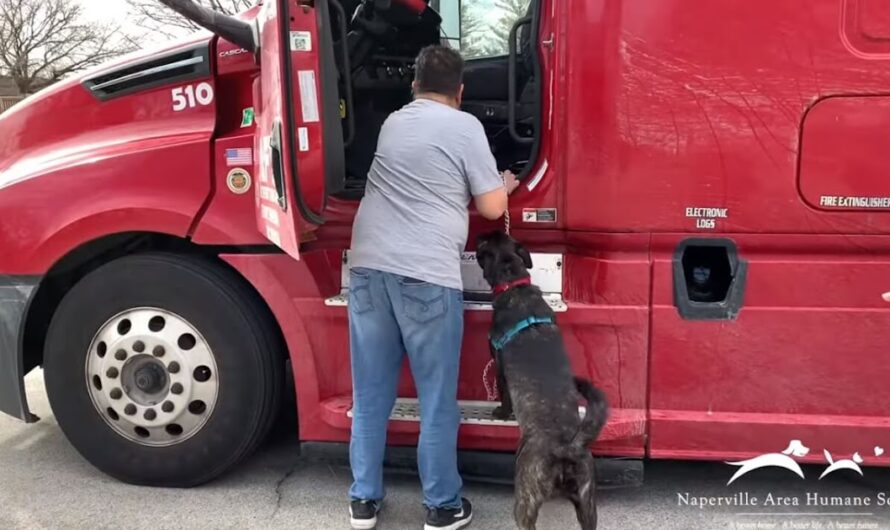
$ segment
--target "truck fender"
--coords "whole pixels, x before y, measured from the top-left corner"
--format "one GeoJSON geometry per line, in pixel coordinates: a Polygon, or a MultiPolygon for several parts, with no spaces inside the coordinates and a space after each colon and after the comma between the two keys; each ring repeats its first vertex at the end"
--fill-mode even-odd
{"type": "Polygon", "coordinates": [[[31,313],[31,305],[40,289],[41,282],[51,275],[53,269],[76,251],[100,240],[130,233],[141,233],[186,238],[195,216],[171,210],[148,208],[127,208],[102,212],[75,220],[37,244],[30,252],[19,256],[21,264],[27,264],[27,269],[36,273],[30,274],[0,275],[0,411],[30,423],[40,419],[29,411],[24,385],[25,367],[25,332],[31,313]],[[113,227],[115,231],[109,232],[108,227],[113,227]]]}

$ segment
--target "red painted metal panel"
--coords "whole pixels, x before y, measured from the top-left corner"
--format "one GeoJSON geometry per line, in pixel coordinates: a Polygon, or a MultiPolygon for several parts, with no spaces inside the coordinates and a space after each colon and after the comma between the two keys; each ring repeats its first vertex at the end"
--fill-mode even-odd
{"type": "MultiPolygon", "coordinates": [[[[567,255],[566,266],[573,276],[590,278],[592,284],[582,283],[574,288],[576,298],[569,300],[570,311],[558,316],[574,372],[590,378],[607,393],[615,412],[597,452],[619,456],[641,456],[644,451],[646,423],[648,309],[647,300],[649,274],[646,251],[647,237],[637,238],[643,246],[631,252],[611,250],[610,241],[622,247],[626,242],[610,236],[591,237],[586,240],[597,244],[599,251],[596,257],[567,255]]],[[[339,292],[340,262],[339,250],[304,252],[300,263],[285,256],[225,256],[226,260],[242,273],[261,293],[284,329],[292,357],[300,416],[301,439],[347,441],[350,423],[345,414],[351,394],[351,379],[349,373],[348,325],[346,308],[324,306],[323,299],[339,292]]],[[[466,316],[458,395],[461,400],[486,400],[482,374],[490,356],[487,339],[491,312],[471,311],[466,316]]],[[[519,431],[503,432],[502,427],[462,427],[460,443],[463,448],[514,449],[519,431]]],[[[414,397],[417,393],[405,364],[398,392],[401,397],[414,397]]],[[[416,427],[406,426],[392,432],[406,434],[405,443],[416,443],[416,427]]]]}
{"type": "Polygon", "coordinates": [[[791,439],[800,439],[810,447],[835,451],[862,451],[868,465],[887,465],[889,461],[864,452],[890,432],[886,406],[890,391],[885,383],[890,375],[890,364],[884,361],[886,346],[881,338],[890,324],[890,309],[880,296],[890,288],[890,240],[884,237],[734,236],[741,257],[749,262],[745,302],[736,321],[690,321],[681,319],[673,303],[672,250],[683,236],[663,236],[653,239],[654,265],[650,370],[651,456],[724,459],[782,450],[791,439]]]}
{"type": "Polygon", "coordinates": [[[807,203],[816,208],[829,210],[890,211],[890,151],[887,147],[886,135],[890,117],[890,97],[837,97],[821,100],[807,113],[803,128],[800,162],[800,191],[807,203]]]}
{"type": "MultiPolygon", "coordinates": [[[[216,122],[216,100],[176,112],[171,91],[204,83],[215,89],[214,78],[210,77],[172,84],[101,102],[81,84],[82,76],[63,81],[0,116],[0,270],[4,274],[42,274],[66,253],[92,239],[119,232],[138,231],[166,233],[184,237],[210,191],[210,144],[216,122]]],[[[133,56],[84,74],[84,77],[129,64],[140,57],[133,56]]],[[[166,51],[186,49],[205,41],[207,36],[177,45],[166,51]]]]}
{"type": "Polygon", "coordinates": [[[853,3],[858,4],[857,17],[861,33],[866,37],[870,39],[877,40],[890,41],[890,7],[887,3],[880,0],[859,0],[853,3]]]}
{"type": "Polygon", "coordinates": [[[257,124],[255,146],[259,167],[259,182],[256,188],[257,206],[257,225],[265,236],[293,257],[299,259],[301,241],[305,233],[312,230],[298,204],[302,202],[311,212],[320,213],[324,200],[324,173],[322,135],[320,119],[322,101],[319,86],[319,43],[316,13],[314,9],[299,7],[297,0],[273,0],[265,3],[259,14],[261,29],[261,75],[254,88],[257,124]],[[294,104],[292,109],[288,103],[288,96],[294,104]]]}
{"type": "MultiPolygon", "coordinates": [[[[568,137],[561,152],[565,166],[566,219],[569,229],[597,231],[831,233],[890,233],[890,219],[863,219],[856,213],[819,213],[800,199],[796,185],[801,123],[809,106],[828,95],[890,94],[890,73],[883,56],[862,55],[839,38],[842,1],[802,1],[626,2],[588,0],[564,5],[566,67],[561,71],[566,82],[562,125],[568,137]],[[716,228],[697,227],[697,220],[686,215],[688,208],[728,208],[728,218],[718,219],[716,228]]],[[[890,4],[876,1],[870,4],[872,17],[890,10],[890,4]]],[[[837,149],[852,147],[853,141],[839,137],[837,149]]]]}
{"type": "MultiPolygon", "coordinates": [[[[651,456],[723,459],[782,449],[791,436],[843,454],[890,433],[886,410],[888,369],[883,338],[890,320],[890,307],[880,297],[890,290],[890,219],[883,214],[819,210],[822,193],[890,195],[883,172],[889,164],[881,144],[883,123],[890,122],[889,7],[877,0],[715,1],[711,2],[590,0],[562,2],[543,1],[542,40],[552,38],[552,49],[542,45],[544,110],[543,142],[537,171],[510,202],[514,233],[534,251],[565,252],[565,294],[571,310],[560,318],[573,367],[603,387],[617,412],[602,454],[642,455],[648,429],[651,456]],[[678,242],[696,232],[732,236],[749,268],[745,301],[737,320],[699,322],[680,319],[673,302],[672,257],[678,242]],[[557,207],[556,224],[524,223],[523,208],[557,207]]],[[[242,145],[255,131],[238,129],[241,112],[251,99],[255,70],[232,46],[221,46],[215,87],[226,103],[173,114],[167,87],[99,104],[72,78],[0,116],[0,273],[41,274],[65,252],[90,239],[125,229],[186,235],[193,224],[197,243],[257,244],[252,197],[230,195],[225,186],[224,148],[242,145]]],[[[345,309],[324,306],[323,299],[339,292],[340,252],[347,247],[356,202],[332,200],[327,220],[299,263],[285,255],[225,256],[262,294],[283,330],[294,361],[302,439],[344,441],[349,432],[340,408],[350,389],[345,309]]],[[[282,154],[299,157],[299,173],[284,180],[293,201],[296,178],[311,207],[320,208],[323,174],[320,129],[304,120],[299,98],[292,125],[308,127],[308,151],[282,154]]],[[[460,384],[462,399],[484,398],[481,371],[488,358],[485,336],[490,314],[469,314],[460,384]]],[[[283,116],[274,88],[281,86],[280,69],[263,67],[263,98],[257,102],[260,148],[275,116],[283,116]]],[[[514,441],[482,428],[462,430],[462,448],[509,448],[514,441]]],[[[293,224],[286,247],[295,256],[305,226],[290,202],[280,217],[293,224]]],[[[267,25],[264,65],[274,64],[275,27],[261,11],[261,22],[267,25]]],[[[294,71],[317,68],[316,53],[292,53],[294,71]]],[[[310,12],[296,9],[288,29],[313,31],[310,12]]],[[[472,233],[500,226],[472,216],[472,233]]],[[[414,443],[416,432],[394,432],[393,443],[414,443]]],[[[400,391],[410,397],[414,389],[406,372],[400,391]]],[[[868,456],[866,464],[888,463],[868,456]]]]}

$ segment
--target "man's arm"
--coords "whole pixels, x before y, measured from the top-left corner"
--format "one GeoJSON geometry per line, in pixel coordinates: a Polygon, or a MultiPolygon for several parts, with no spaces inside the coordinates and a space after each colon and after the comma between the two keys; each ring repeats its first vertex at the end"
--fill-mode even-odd
{"type": "Polygon", "coordinates": [[[508,203],[508,198],[505,187],[500,188],[474,197],[474,203],[477,211],[485,218],[489,220],[496,220],[500,218],[507,209],[508,203]]]}
{"type": "Polygon", "coordinates": [[[500,218],[508,208],[508,194],[511,194],[518,187],[519,183],[513,173],[509,171],[505,171],[502,175],[504,185],[492,191],[480,195],[474,196],[474,203],[478,212],[485,218],[489,220],[496,220],[500,218]]]}
{"type": "Polygon", "coordinates": [[[518,186],[515,176],[511,172],[507,171],[502,174],[498,173],[494,157],[490,150],[487,138],[482,124],[473,118],[474,122],[471,138],[464,154],[464,168],[476,209],[486,219],[495,220],[503,216],[508,206],[508,194],[515,190],[518,186]]]}

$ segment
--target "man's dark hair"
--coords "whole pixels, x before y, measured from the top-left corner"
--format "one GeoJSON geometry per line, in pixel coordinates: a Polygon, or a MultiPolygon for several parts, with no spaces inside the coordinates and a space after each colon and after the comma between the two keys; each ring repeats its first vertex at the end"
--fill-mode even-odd
{"type": "Polygon", "coordinates": [[[464,62],[459,52],[453,49],[439,45],[430,45],[422,49],[416,58],[415,69],[415,77],[418,92],[432,92],[451,97],[457,97],[462,83],[464,62]]]}

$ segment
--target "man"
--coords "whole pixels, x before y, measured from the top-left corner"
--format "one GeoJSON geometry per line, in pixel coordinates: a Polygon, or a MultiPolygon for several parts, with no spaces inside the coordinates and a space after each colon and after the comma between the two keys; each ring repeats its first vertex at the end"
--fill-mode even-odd
{"type": "Polygon", "coordinates": [[[351,358],[354,403],[350,457],[354,480],[349,492],[352,528],[374,529],[384,495],[383,466],[387,424],[396,396],[402,358],[406,351],[420,402],[421,431],[418,449],[418,464],[427,514],[425,530],[461,528],[471,523],[472,505],[461,496],[462,480],[458,473],[456,447],[460,415],[457,402],[458,369],[463,329],[462,284],[459,261],[468,236],[468,208],[471,197],[479,214],[493,221],[505,214],[508,196],[518,185],[512,173],[499,174],[482,125],[475,117],[461,111],[463,61],[459,53],[443,46],[429,46],[417,56],[413,102],[391,115],[382,127],[363,198],[353,228],[349,306],[351,358]]]}

